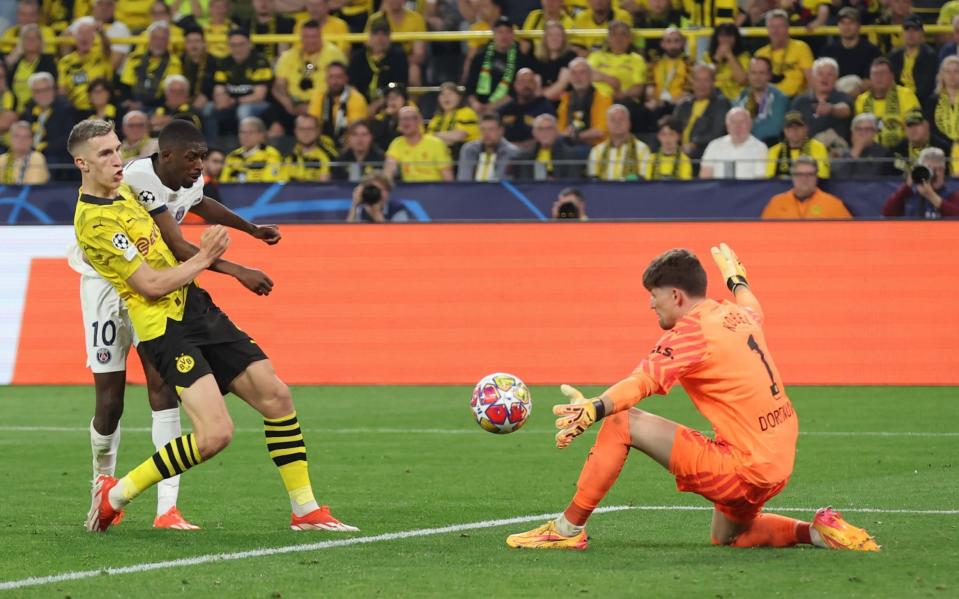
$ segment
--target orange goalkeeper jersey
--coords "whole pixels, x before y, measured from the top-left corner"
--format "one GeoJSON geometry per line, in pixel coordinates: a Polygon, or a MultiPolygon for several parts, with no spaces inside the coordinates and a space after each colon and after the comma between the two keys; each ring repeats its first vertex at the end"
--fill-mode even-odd
{"type": "MultiPolygon", "coordinates": [[[[655,393],[665,395],[676,382],[685,389],[698,410],[712,424],[717,441],[724,441],[739,455],[742,463],[738,473],[746,480],[758,485],[773,484],[788,479],[793,469],[798,429],[798,418],[786,393],[774,361],[767,348],[761,327],[762,315],[757,302],[754,308],[726,301],[706,299],[663,335],[649,354],[629,377],[607,390],[606,395],[612,399],[618,411],[634,405],[641,399],[655,393]]],[[[755,302],[750,291],[743,291],[742,304],[755,302]]]]}

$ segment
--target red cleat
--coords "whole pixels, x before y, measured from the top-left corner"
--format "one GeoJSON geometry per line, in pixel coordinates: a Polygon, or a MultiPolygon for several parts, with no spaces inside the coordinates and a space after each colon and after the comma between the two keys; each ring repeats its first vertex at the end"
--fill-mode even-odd
{"type": "Polygon", "coordinates": [[[186,520],[174,505],[168,511],[161,515],[156,517],[153,524],[153,528],[164,529],[187,530],[200,530],[199,526],[193,524],[186,520]]]}
{"type": "Polygon", "coordinates": [[[86,530],[93,532],[105,532],[120,516],[122,510],[115,509],[109,502],[109,491],[119,483],[118,479],[107,475],[99,475],[95,482],[92,494],[92,504],[85,523],[86,530]]]}
{"type": "Polygon", "coordinates": [[[359,529],[341,522],[331,515],[328,505],[324,505],[301,517],[298,516],[294,513],[291,518],[291,529],[295,531],[316,530],[321,530],[343,532],[354,532],[359,531],[359,529]]]}

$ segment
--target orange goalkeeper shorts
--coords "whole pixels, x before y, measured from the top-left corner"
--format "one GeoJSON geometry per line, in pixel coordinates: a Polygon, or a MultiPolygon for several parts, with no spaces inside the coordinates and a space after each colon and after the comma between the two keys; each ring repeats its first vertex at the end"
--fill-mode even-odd
{"type": "Polygon", "coordinates": [[[738,473],[743,461],[739,451],[721,440],[712,440],[696,430],[680,426],[676,432],[668,469],[675,477],[678,491],[696,493],[713,502],[716,509],[734,522],[747,523],[754,519],[767,501],[779,493],[786,485],[788,480],[765,486],[759,486],[742,478],[738,473]]]}

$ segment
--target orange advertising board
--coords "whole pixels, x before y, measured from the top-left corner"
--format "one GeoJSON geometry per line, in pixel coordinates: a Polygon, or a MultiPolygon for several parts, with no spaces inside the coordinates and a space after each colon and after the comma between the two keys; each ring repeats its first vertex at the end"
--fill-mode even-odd
{"type": "MultiPolygon", "coordinates": [[[[766,337],[785,381],[792,384],[959,384],[959,222],[674,223],[575,223],[356,225],[303,225],[283,227],[283,241],[273,248],[236,233],[226,258],[267,271],[277,283],[274,293],[266,298],[253,295],[229,278],[210,272],[199,279],[220,306],[268,352],[283,380],[293,384],[470,384],[488,372],[509,370],[531,383],[611,383],[630,371],[661,335],[640,280],[644,267],[659,253],[673,247],[687,247],[701,256],[710,276],[710,296],[729,297],[709,257],[709,246],[725,240],[740,254],[766,315],[766,337]]],[[[87,383],[77,277],[62,258],[37,258],[31,264],[13,376],[13,383],[87,383]]],[[[131,380],[143,381],[139,365],[130,367],[131,380]]],[[[197,238],[201,229],[190,227],[187,236],[197,238]]]]}

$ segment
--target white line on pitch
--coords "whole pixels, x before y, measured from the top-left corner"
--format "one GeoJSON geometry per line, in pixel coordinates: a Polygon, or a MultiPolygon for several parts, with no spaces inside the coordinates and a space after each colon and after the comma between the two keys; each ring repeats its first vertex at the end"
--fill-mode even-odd
{"type": "MultiPolygon", "coordinates": [[[[109,567],[101,569],[69,572],[53,575],[0,582],[0,591],[77,580],[105,575],[117,575],[198,565],[214,562],[229,561],[335,548],[456,532],[469,530],[502,526],[555,518],[559,514],[539,514],[503,519],[483,521],[435,528],[417,529],[384,534],[277,547],[256,549],[230,553],[210,554],[165,561],[143,563],[120,567],[109,567]]],[[[598,508],[595,512],[611,512],[634,509],[630,506],[610,506],[598,508]]]]}
{"type": "MultiPolygon", "coordinates": [[[[450,429],[438,428],[403,428],[391,427],[337,428],[317,428],[303,427],[306,433],[327,434],[435,434],[439,435],[486,434],[484,430],[477,428],[450,429]]],[[[800,435],[807,436],[890,437],[959,437],[959,432],[894,431],[800,431],[800,435]]],[[[4,425],[0,427],[0,432],[64,432],[85,433],[90,430],[86,427],[31,426],[4,425]]],[[[122,432],[137,433],[149,433],[152,429],[145,427],[124,427],[122,432]]],[[[263,433],[261,428],[236,428],[235,433],[263,433]]],[[[539,433],[553,432],[547,429],[523,429],[528,432],[539,433]]]]}
{"type": "MultiPolygon", "coordinates": [[[[366,544],[485,528],[489,528],[555,518],[559,514],[541,514],[494,520],[490,520],[443,527],[420,529],[304,544],[258,549],[229,553],[211,554],[165,561],[143,563],[120,567],[110,567],[101,569],[69,572],[53,575],[0,582],[0,591],[43,585],[107,575],[111,576],[198,565],[209,563],[321,550],[355,545],[366,544]]],[[[669,505],[601,506],[594,513],[612,512],[629,510],[644,511],[712,511],[712,506],[669,505]]],[[[840,512],[855,513],[925,515],[959,515],[959,509],[936,509],[932,510],[868,508],[842,508],[840,512]]],[[[816,508],[797,508],[769,506],[769,512],[797,512],[813,514],[816,508]]]]}

